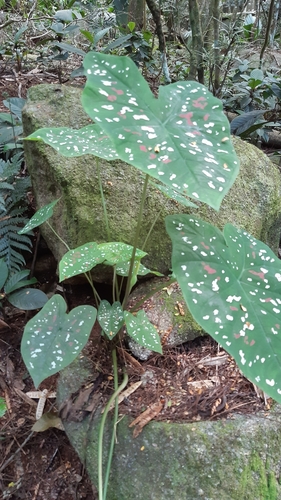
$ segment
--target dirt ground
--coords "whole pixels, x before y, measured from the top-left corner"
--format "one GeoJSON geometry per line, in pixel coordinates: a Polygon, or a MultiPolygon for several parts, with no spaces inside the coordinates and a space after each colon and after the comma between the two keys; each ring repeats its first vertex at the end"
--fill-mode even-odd
{"type": "MultiPolygon", "coordinates": [[[[30,315],[9,307],[5,311],[9,328],[0,328],[0,395],[6,399],[8,410],[0,422],[0,499],[63,500],[96,500],[97,496],[79,459],[69,442],[63,430],[51,428],[43,432],[32,432],[35,416],[37,401],[26,396],[27,391],[35,391],[20,354],[20,344],[24,326],[30,315]]],[[[120,414],[129,414],[134,418],[161,401],[158,413],[152,418],[169,421],[192,422],[204,419],[231,418],[233,413],[251,413],[270,408],[271,401],[260,398],[252,384],[242,376],[234,360],[209,337],[202,337],[172,350],[164,347],[164,355],[155,355],[145,362],[138,361],[122,346],[118,351],[120,366],[126,365],[129,376],[129,385],[141,380],[147,380],[120,404],[120,414]]],[[[6,97],[26,97],[27,88],[40,83],[58,83],[57,75],[41,71],[18,74],[10,68],[0,67],[0,112],[7,112],[2,103],[6,97]]],[[[97,328],[94,329],[83,354],[90,357],[101,375],[97,391],[102,391],[104,400],[112,393],[113,384],[110,356],[97,328]]],[[[70,309],[82,303],[92,303],[86,284],[75,287],[65,287],[62,291],[70,309]]],[[[36,276],[42,289],[50,279],[50,262],[52,262],[52,274],[55,282],[55,265],[47,252],[42,258],[36,276]]],[[[47,389],[49,393],[56,390],[56,377],[52,377],[41,383],[40,390],[47,389]]],[[[45,411],[57,412],[55,400],[47,399],[45,411]]]]}

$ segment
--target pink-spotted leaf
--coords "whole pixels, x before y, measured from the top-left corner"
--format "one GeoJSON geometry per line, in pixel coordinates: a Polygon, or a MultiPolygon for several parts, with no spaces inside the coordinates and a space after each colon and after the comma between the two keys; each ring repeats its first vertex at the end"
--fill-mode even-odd
{"type": "MultiPolygon", "coordinates": [[[[122,264],[126,261],[130,261],[132,254],[133,250],[133,246],[120,242],[110,242],[108,243],[103,243],[98,245],[99,250],[100,250],[103,257],[106,265],[115,265],[122,264]]],[[[147,253],[137,248],[135,258],[140,259],[147,255],[147,253]]]]}
{"type": "Polygon", "coordinates": [[[97,318],[101,327],[103,331],[110,340],[114,338],[114,336],[118,333],[124,322],[124,312],[120,303],[121,302],[115,302],[111,305],[107,300],[102,300],[99,305],[97,318]]]}
{"type": "Polygon", "coordinates": [[[87,154],[91,154],[109,161],[119,158],[115,150],[111,140],[98,125],[92,124],[78,130],[65,127],[53,128],[43,128],[36,131],[27,137],[25,140],[40,140],[54,148],[58,152],[66,157],[75,157],[87,154]]]}
{"type": "Polygon", "coordinates": [[[230,129],[228,121],[223,112],[221,101],[217,99],[202,85],[196,82],[187,81],[177,82],[159,89],[159,99],[155,98],[145,80],[130,57],[121,57],[91,52],[85,56],[84,62],[87,78],[87,82],[82,95],[82,102],[85,110],[95,123],[99,125],[110,138],[120,158],[184,195],[207,203],[218,211],[221,202],[236,178],[238,171],[238,161],[230,139],[230,129]]]}
{"type": "Polygon", "coordinates": [[[237,229],[231,224],[226,225],[223,233],[213,226],[194,216],[182,215],[166,217],[166,228],[172,240],[172,268],[187,304],[196,321],[232,355],[246,377],[277,401],[281,402],[281,263],[267,246],[244,231],[237,229]]]}
{"type": "Polygon", "coordinates": [[[89,305],[79,306],[73,309],[70,313],[66,314],[67,305],[63,298],[59,295],[54,295],[45,305],[37,315],[27,322],[25,327],[21,345],[21,353],[26,366],[33,380],[36,388],[46,378],[58,372],[71,363],[78,355],[86,343],[88,339],[95,322],[97,312],[95,308],[89,305]]]}

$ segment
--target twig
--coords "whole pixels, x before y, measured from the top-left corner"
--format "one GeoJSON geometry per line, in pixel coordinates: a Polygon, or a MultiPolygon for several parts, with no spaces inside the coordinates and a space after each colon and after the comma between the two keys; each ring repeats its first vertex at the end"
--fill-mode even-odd
{"type": "Polygon", "coordinates": [[[32,431],[25,440],[22,444],[23,445],[19,445],[19,447],[9,458],[0,468],[0,473],[12,462],[17,454],[22,450],[25,445],[30,439],[33,436],[34,432],[32,431]]]}

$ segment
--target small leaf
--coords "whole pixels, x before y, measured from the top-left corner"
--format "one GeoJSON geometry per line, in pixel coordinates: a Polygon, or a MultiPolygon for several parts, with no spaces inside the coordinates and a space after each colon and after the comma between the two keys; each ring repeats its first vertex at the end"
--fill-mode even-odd
{"type": "Polygon", "coordinates": [[[239,135],[243,133],[249,129],[257,120],[258,119],[262,117],[266,111],[264,110],[253,110],[255,111],[248,112],[234,118],[231,123],[231,132],[236,135],[239,135]]]}
{"type": "Polygon", "coordinates": [[[33,433],[34,432],[42,432],[49,429],[50,428],[56,428],[62,430],[63,430],[63,425],[61,419],[56,414],[49,412],[47,412],[42,415],[39,420],[36,421],[32,428],[33,433]]]}
{"type": "Polygon", "coordinates": [[[91,154],[109,161],[118,158],[118,155],[115,150],[111,140],[98,125],[92,124],[78,130],[66,127],[52,128],[44,128],[40,129],[28,136],[25,140],[41,140],[52,147],[61,154],[66,157],[77,157],[86,154],[91,154]]]}
{"type": "Polygon", "coordinates": [[[98,311],[98,315],[97,317],[100,325],[104,332],[110,340],[118,333],[122,326],[124,322],[124,312],[120,303],[121,302],[115,302],[111,305],[107,300],[101,300],[98,311]]]}
{"type": "Polygon", "coordinates": [[[92,33],[86,30],[81,29],[80,31],[83,36],[92,44],[94,43],[94,37],[92,33]]]}
{"type": "Polygon", "coordinates": [[[130,21],[127,25],[131,33],[132,32],[133,32],[135,28],[136,24],[136,23],[131,21],[131,23],[130,21]]]}
{"type": "Polygon", "coordinates": [[[60,371],[67,366],[78,356],[88,339],[95,322],[97,312],[95,308],[87,305],[77,307],[68,314],[66,314],[67,306],[63,298],[59,295],[54,295],[37,315],[28,322],[25,327],[21,345],[21,353],[26,366],[33,380],[36,388],[46,378],[60,371]]]}
{"type": "Polygon", "coordinates": [[[62,10],[59,10],[55,12],[54,16],[56,19],[64,21],[69,22],[73,21],[73,11],[70,9],[66,9],[62,10]]]}
{"type": "Polygon", "coordinates": [[[8,301],[15,307],[19,309],[26,310],[32,310],[41,308],[47,303],[48,299],[46,294],[40,290],[32,288],[26,288],[12,293],[7,296],[8,301]]]}
{"type": "Polygon", "coordinates": [[[38,210],[34,215],[24,227],[24,228],[19,231],[18,230],[18,234],[23,234],[28,232],[34,228],[40,225],[49,219],[53,214],[53,210],[54,206],[58,203],[59,199],[56,200],[38,210]]]}
{"type": "Polygon", "coordinates": [[[0,397],[0,418],[4,416],[7,410],[7,408],[6,403],[4,398],[0,397]]]}
{"type": "Polygon", "coordinates": [[[69,251],[64,255],[59,264],[59,280],[60,282],[66,279],[89,271],[94,268],[97,264],[102,263],[104,260],[102,253],[95,242],[90,242],[74,249],[69,251]]]}
{"type": "MultiPolygon", "coordinates": [[[[28,280],[23,280],[30,274],[30,270],[28,269],[13,273],[15,274],[11,275],[5,285],[5,293],[11,293],[15,288],[20,281],[30,281],[28,280]]],[[[21,283],[20,286],[18,287],[21,287],[21,283]]]]}
{"type": "Polygon", "coordinates": [[[128,311],[124,311],[125,323],[129,336],[133,338],[138,344],[154,351],[162,354],[162,348],[159,335],[155,327],[151,323],[148,318],[146,314],[142,309],[136,314],[138,315],[134,315],[128,311]]]}
{"type": "Polygon", "coordinates": [[[244,231],[237,229],[230,224],[226,225],[223,233],[213,226],[194,216],[177,215],[166,217],[166,227],[173,243],[172,260],[172,267],[190,311],[201,327],[212,336],[233,356],[245,376],[276,401],[281,402],[281,353],[280,346],[281,326],[280,322],[281,312],[281,262],[268,247],[244,231]]]}
{"type": "Polygon", "coordinates": [[[85,56],[86,53],[83,50],[76,47],[72,45],[66,43],[60,42],[54,42],[54,45],[65,51],[72,52],[70,53],[75,53],[82,56],[85,56]]]}

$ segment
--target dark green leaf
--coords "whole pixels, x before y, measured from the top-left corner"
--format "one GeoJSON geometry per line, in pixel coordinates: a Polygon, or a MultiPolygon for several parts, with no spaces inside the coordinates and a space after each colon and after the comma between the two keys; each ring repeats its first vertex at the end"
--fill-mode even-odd
{"type": "Polygon", "coordinates": [[[32,288],[25,288],[25,289],[14,292],[8,295],[7,298],[8,300],[13,306],[23,310],[32,310],[41,308],[45,305],[48,300],[48,298],[46,294],[40,290],[32,288]]]}
{"type": "Polygon", "coordinates": [[[87,305],[77,307],[68,314],[66,314],[67,306],[63,298],[59,295],[54,295],[47,303],[39,313],[26,324],[22,340],[21,351],[23,359],[36,387],[46,378],[60,371],[67,366],[78,356],[88,339],[95,322],[97,312],[95,308],[87,305]]]}

